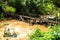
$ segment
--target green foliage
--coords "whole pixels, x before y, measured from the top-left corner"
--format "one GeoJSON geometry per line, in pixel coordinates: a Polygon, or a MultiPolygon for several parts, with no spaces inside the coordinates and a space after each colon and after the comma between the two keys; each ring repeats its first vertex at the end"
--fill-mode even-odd
{"type": "Polygon", "coordinates": [[[60,18],[60,13],[57,13],[58,21],[60,18]]]}
{"type": "Polygon", "coordinates": [[[60,20],[60,8],[57,7],[57,8],[55,12],[56,16],[58,17],[57,20],[60,20]]]}
{"type": "Polygon", "coordinates": [[[50,29],[46,32],[42,32],[38,29],[34,31],[33,32],[30,36],[30,39],[33,40],[60,40],[60,24],[56,24],[58,25],[47,28],[50,29]]]}
{"type": "MultiPolygon", "coordinates": [[[[35,14],[33,13],[42,14],[54,14],[52,13],[55,9],[56,11],[55,6],[56,5],[54,5],[52,0],[5,0],[7,1],[2,0],[4,1],[1,0],[1,5],[3,1],[4,4],[6,4],[6,7],[8,4],[7,10],[11,11],[11,12],[15,12],[16,8],[18,12],[25,13],[27,13],[30,14],[28,13],[32,14],[32,13],[35,14]],[[27,12],[26,8],[27,9],[30,11],[27,12]],[[11,10],[12,8],[12,11],[11,10]],[[25,12],[25,10],[26,10],[26,11],[25,12]]],[[[4,8],[4,7],[3,6],[3,8],[4,8]]]]}
{"type": "Polygon", "coordinates": [[[41,33],[39,28],[37,28],[37,29],[33,31],[34,32],[30,35],[30,39],[33,40],[39,40],[39,38],[43,36],[41,33]]]}
{"type": "Polygon", "coordinates": [[[8,6],[6,6],[6,9],[8,12],[15,13],[16,9],[12,7],[8,6]]]}
{"type": "MultiPolygon", "coordinates": [[[[46,15],[46,14],[55,14],[55,13],[58,14],[58,16],[59,18],[58,19],[60,19],[59,14],[60,14],[60,12],[56,13],[56,11],[58,11],[56,8],[57,8],[56,4],[55,3],[56,1],[59,2],[59,0],[57,1],[57,0],[0,0],[0,7],[2,7],[2,9],[5,8],[8,12],[11,12],[11,13],[20,13],[20,14],[24,14],[24,15],[27,14],[28,15],[38,14],[40,15],[43,14],[43,15],[46,15]],[[56,10],[56,11],[55,10],[56,10]]],[[[59,3],[56,3],[59,4],[59,3]]]]}
{"type": "Polygon", "coordinates": [[[50,13],[48,14],[52,13],[55,8],[54,4],[50,3],[46,4],[43,4],[43,9],[47,14],[50,13]]]}
{"type": "Polygon", "coordinates": [[[28,0],[24,0],[20,1],[22,6],[26,6],[26,1],[28,0]]]}
{"type": "Polygon", "coordinates": [[[11,6],[9,6],[5,4],[2,4],[0,5],[2,9],[4,9],[8,12],[15,13],[16,12],[16,8],[15,8],[11,6]]]}
{"type": "Polygon", "coordinates": [[[34,12],[32,13],[43,14],[43,15],[46,14],[54,14],[52,13],[55,9],[56,11],[55,5],[54,5],[52,0],[31,0],[29,5],[26,5],[31,9],[29,9],[31,13],[34,12]],[[34,10],[34,11],[33,12],[33,10],[34,10]]]}
{"type": "Polygon", "coordinates": [[[60,40],[60,24],[58,24],[53,28],[55,29],[56,37],[57,40],[60,40]]]}
{"type": "Polygon", "coordinates": [[[41,5],[39,7],[43,14],[53,14],[51,13],[55,10],[55,6],[51,1],[45,0],[46,1],[42,1],[41,5]]]}

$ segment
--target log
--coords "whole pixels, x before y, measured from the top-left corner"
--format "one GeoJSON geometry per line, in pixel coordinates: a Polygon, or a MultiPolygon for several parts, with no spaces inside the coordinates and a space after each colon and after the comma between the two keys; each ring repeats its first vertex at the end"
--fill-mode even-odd
{"type": "MultiPolygon", "coordinates": [[[[17,17],[23,21],[25,21],[24,18],[28,19],[29,21],[29,19],[34,20],[38,21],[37,20],[40,22],[44,22],[53,23],[58,23],[58,22],[51,20],[47,20],[49,16],[50,17],[52,16],[56,17],[53,15],[48,16],[50,15],[42,15],[41,17],[41,15],[37,18],[29,16],[22,15],[18,15],[16,14],[10,13],[4,10],[5,14],[8,15],[12,16],[13,17],[17,17]]],[[[37,14],[37,16],[38,16],[38,15],[37,14]]]]}

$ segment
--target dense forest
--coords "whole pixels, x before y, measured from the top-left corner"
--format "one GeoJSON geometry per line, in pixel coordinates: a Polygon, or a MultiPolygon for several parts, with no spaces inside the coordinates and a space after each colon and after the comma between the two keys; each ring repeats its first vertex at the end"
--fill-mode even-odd
{"type": "Polygon", "coordinates": [[[5,19],[3,18],[7,16],[8,15],[4,13],[16,14],[20,15],[19,14],[25,15],[29,15],[30,16],[35,14],[40,15],[55,15],[59,18],[57,19],[60,19],[60,1],[59,3],[60,0],[0,0],[0,20],[5,19]]]}

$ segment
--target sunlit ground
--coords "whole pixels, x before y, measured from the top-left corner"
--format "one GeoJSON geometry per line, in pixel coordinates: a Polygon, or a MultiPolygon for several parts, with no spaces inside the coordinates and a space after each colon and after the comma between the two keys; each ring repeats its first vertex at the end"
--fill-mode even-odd
{"type": "MultiPolygon", "coordinates": [[[[18,34],[16,38],[14,38],[8,37],[8,38],[10,40],[28,40],[29,38],[27,35],[33,31],[31,30],[33,30],[38,27],[42,30],[40,31],[48,31],[48,28],[42,25],[36,25],[30,26],[29,23],[24,22],[16,20],[7,20],[5,21],[1,21],[0,24],[0,40],[6,40],[7,38],[7,37],[4,37],[3,38],[4,30],[7,28],[11,28],[18,34]]],[[[12,30],[11,32],[13,32],[12,30]]]]}

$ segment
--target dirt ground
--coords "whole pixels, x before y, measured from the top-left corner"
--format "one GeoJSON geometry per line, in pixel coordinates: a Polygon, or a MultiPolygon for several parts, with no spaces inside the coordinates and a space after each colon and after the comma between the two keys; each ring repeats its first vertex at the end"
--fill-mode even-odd
{"type": "Polygon", "coordinates": [[[3,38],[4,32],[4,30],[7,28],[12,28],[18,35],[18,37],[14,38],[9,37],[11,38],[8,37],[9,40],[29,40],[26,38],[30,38],[26,36],[28,35],[27,34],[31,33],[32,31],[33,30],[38,27],[42,30],[40,31],[48,31],[48,28],[42,25],[36,25],[36,24],[32,26],[28,25],[30,24],[28,23],[16,20],[4,20],[6,21],[1,21],[0,24],[0,40],[6,40],[8,38],[4,37],[3,38]]]}

